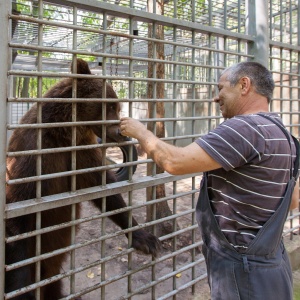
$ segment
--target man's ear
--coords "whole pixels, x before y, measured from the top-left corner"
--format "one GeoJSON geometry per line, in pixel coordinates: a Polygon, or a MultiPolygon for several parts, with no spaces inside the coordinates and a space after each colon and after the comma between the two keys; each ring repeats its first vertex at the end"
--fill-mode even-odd
{"type": "Polygon", "coordinates": [[[246,95],[250,90],[251,86],[251,81],[249,77],[244,76],[244,78],[243,76],[240,80],[240,83],[242,91],[242,95],[246,95]]]}

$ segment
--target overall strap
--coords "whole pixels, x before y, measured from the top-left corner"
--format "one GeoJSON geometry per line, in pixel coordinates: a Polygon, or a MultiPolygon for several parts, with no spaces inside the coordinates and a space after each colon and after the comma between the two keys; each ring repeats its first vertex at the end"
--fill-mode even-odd
{"type": "MultiPolygon", "coordinates": [[[[299,164],[299,155],[300,147],[299,142],[292,134],[291,136],[294,142],[296,150],[296,159],[294,165],[294,170],[292,170],[292,165],[291,163],[290,172],[292,178],[293,176],[296,180],[298,176],[299,164]]],[[[284,126],[277,120],[267,115],[258,113],[260,114],[257,114],[267,119],[279,127],[286,137],[288,142],[290,146],[291,149],[291,146],[290,137],[288,132],[284,126]]]]}

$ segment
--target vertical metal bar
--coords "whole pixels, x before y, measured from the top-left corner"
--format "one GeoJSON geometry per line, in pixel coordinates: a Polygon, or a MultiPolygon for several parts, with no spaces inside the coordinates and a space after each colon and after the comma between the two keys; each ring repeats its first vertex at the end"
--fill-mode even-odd
{"type": "MultiPolygon", "coordinates": [[[[174,197],[173,202],[173,214],[176,215],[177,213],[177,198],[174,197]]],[[[173,251],[175,252],[177,249],[177,236],[174,236],[173,239],[173,251]]],[[[177,268],[177,256],[174,256],[173,259],[173,270],[174,272],[177,268]]],[[[173,195],[176,195],[177,193],[177,181],[173,181],[173,195]]],[[[173,276],[173,290],[176,290],[177,288],[177,283],[176,276],[173,276]]],[[[177,219],[175,218],[173,222],[173,231],[176,232],[177,230],[177,219]]],[[[176,300],[176,293],[173,297],[174,300],[176,300]]]]}
{"type": "Polygon", "coordinates": [[[212,9],[213,5],[212,4],[212,0],[209,0],[208,3],[208,9],[209,23],[208,21],[209,26],[212,26],[212,9]]]}
{"type": "Polygon", "coordinates": [[[273,1],[269,1],[269,26],[270,30],[269,35],[270,40],[274,39],[273,38],[273,1]]]}
{"type": "Polygon", "coordinates": [[[247,22],[246,23],[246,30],[247,34],[255,36],[255,40],[254,44],[250,44],[248,49],[248,53],[254,55],[254,60],[262,64],[268,68],[269,50],[269,46],[268,23],[268,0],[246,0],[246,9],[247,13],[246,18],[247,22]]]}
{"type": "MultiPolygon", "coordinates": [[[[77,118],[77,103],[72,101],[72,122],[76,122],[77,118]]],[[[72,98],[77,98],[77,79],[73,77],[72,84],[72,98]]],[[[72,151],[71,156],[71,167],[72,171],[77,170],[76,163],[76,151],[72,151]]],[[[75,274],[72,274],[70,278],[70,290],[71,294],[75,293],[75,286],[76,288],[75,280],[75,274]]],[[[75,250],[72,250],[70,256],[70,269],[73,270],[76,264],[75,261],[75,250]]],[[[76,146],[76,142],[77,132],[76,126],[72,126],[72,146],[76,146]]],[[[74,244],[76,241],[76,226],[71,226],[71,244],[74,244]]],[[[75,50],[77,49],[77,30],[73,28],[73,42],[72,49],[75,50]]],[[[71,192],[76,192],[76,175],[71,175],[71,192]]],[[[76,54],[73,54],[73,60],[72,64],[73,73],[77,74],[77,58],[76,54]]],[[[72,204],[71,209],[71,218],[73,222],[76,218],[76,204],[72,204]]],[[[75,5],[73,8],[73,24],[77,26],[77,8],[75,5]]]]}
{"type": "MultiPolygon", "coordinates": [[[[256,25],[255,4],[255,0],[246,0],[245,5],[247,6],[245,7],[246,13],[246,20],[245,24],[246,28],[246,34],[250,35],[251,36],[255,36],[256,32],[256,25]]],[[[255,51],[255,43],[253,42],[248,42],[247,45],[247,54],[253,54],[255,51]]]]}
{"type": "Polygon", "coordinates": [[[195,4],[195,0],[191,0],[191,11],[192,9],[191,14],[191,21],[194,22],[195,22],[196,18],[196,13],[195,4]]]}
{"type": "MultiPolygon", "coordinates": [[[[293,120],[293,79],[292,75],[290,75],[292,72],[293,65],[292,60],[293,51],[291,50],[289,50],[289,69],[284,71],[289,73],[289,97],[290,101],[289,102],[289,111],[291,112],[289,115],[289,124],[291,124],[290,131],[291,134],[293,134],[294,132],[293,120]]],[[[293,223],[294,219],[292,217],[290,220],[290,228],[293,228],[293,223]]],[[[290,240],[292,240],[294,235],[294,234],[291,230],[290,235],[290,240]]],[[[289,41],[290,41],[292,33],[290,30],[291,30],[291,25],[289,29],[290,34],[290,38],[289,41]]],[[[291,13],[291,2],[289,6],[289,10],[291,13]]],[[[290,215],[293,215],[292,211],[290,211],[290,215]]],[[[288,62],[287,64],[286,62],[286,68],[287,66],[288,62]]],[[[290,17],[291,17],[290,13],[289,16],[290,17]]]]}
{"type": "MultiPolygon", "coordinates": [[[[270,56],[269,67],[271,72],[272,72],[274,68],[272,55],[273,53],[273,47],[274,46],[270,45],[270,56]]],[[[270,102],[270,110],[271,112],[274,111],[274,100],[270,102]]]]}
{"type": "MultiPolygon", "coordinates": [[[[129,86],[129,99],[133,99],[134,97],[133,91],[134,83],[131,79],[128,84],[129,86]]],[[[129,57],[133,57],[133,38],[129,39],[129,57]]],[[[128,283],[128,293],[132,293],[132,275],[129,275],[127,279],[128,283]]],[[[132,78],[133,76],[133,62],[130,58],[129,63],[129,77],[132,78]]],[[[133,199],[133,192],[131,191],[129,192],[128,193],[128,205],[132,207],[133,199]]],[[[132,270],[132,253],[128,253],[128,270],[132,270]]],[[[134,24],[133,23],[134,21],[131,17],[129,21],[130,23],[130,34],[133,35],[134,24]]],[[[132,233],[131,231],[128,235],[128,243],[130,247],[132,244],[132,233]]],[[[129,213],[129,227],[132,227],[132,210],[130,210],[129,213]]],[[[132,117],[132,103],[130,100],[129,105],[129,116],[132,117]]],[[[132,167],[130,167],[129,170],[129,179],[132,179],[133,172],[132,171],[132,167]]],[[[132,160],[132,146],[130,147],[129,156],[130,160],[132,160]]],[[[131,5],[133,5],[132,2],[131,5]]]]}
{"type": "Polygon", "coordinates": [[[9,53],[9,49],[8,44],[10,40],[9,36],[10,30],[8,15],[11,10],[11,1],[1,1],[0,6],[0,37],[1,35],[0,51],[3,62],[0,69],[0,140],[1,138],[0,147],[0,209],[0,244],[1,242],[0,251],[0,274],[2,274],[0,278],[0,296],[3,300],[5,291],[4,285],[5,279],[5,210],[6,188],[6,156],[7,134],[6,128],[7,122],[7,107],[8,85],[8,80],[7,73],[9,68],[9,64],[11,60],[9,53]]]}
{"type": "Polygon", "coordinates": [[[240,34],[241,30],[241,0],[238,0],[238,7],[237,5],[238,11],[238,31],[240,34]]]}
{"type": "MultiPolygon", "coordinates": [[[[154,282],[156,279],[156,265],[154,264],[151,268],[151,280],[154,282]]],[[[153,92],[152,97],[157,100],[157,81],[153,81],[153,92]]],[[[152,117],[155,118],[157,117],[157,106],[155,101],[151,106],[152,108],[152,117]]],[[[153,55],[152,59],[156,59],[157,55],[157,43],[153,42],[153,55]]],[[[154,21],[153,24],[152,28],[153,32],[153,38],[157,38],[156,32],[157,30],[157,25],[154,21]]],[[[157,63],[153,63],[153,78],[157,78],[157,63]]],[[[156,295],[156,285],[154,285],[151,290],[152,294],[152,299],[154,300],[157,298],[156,295]]],[[[152,211],[152,215],[156,220],[156,205],[152,205],[151,207],[152,211]]],[[[156,186],[152,186],[152,199],[156,199],[156,186]]],[[[153,169],[152,170],[152,176],[156,175],[156,164],[152,164],[153,169]]],[[[154,122],[153,127],[153,132],[156,136],[156,122],[154,122]]],[[[156,0],[155,3],[155,9],[152,13],[156,13],[156,0]]]]}
{"type": "MultiPolygon", "coordinates": [[[[195,100],[196,96],[195,71],[195,66],[193,65],[191,69],[191,79],[193,83],[192,86],[192,94],[191,96],[194,101],[192,103],[192,117],[196,117],[196,104],[195,100]]],[[[195,48],[192,48],[191,59],[191,63],[194,64],[196,63],[196,52],[195,48]]],[[[192,21],[195,22],[195,16],[196,15],[195,8],[195,0],[192,0],[192,21]]],[[[192,262],[195,262],[196,258],[196,250],[197,249],[193,248],[191,254],[191,258],[192,262]]],[[[196,268],[192,266],[191,275],[193,281],[196,277],[196,268]]],[[[196,45],[196,35],[195,31],[192,31],[192,45],[196,45]]],[[[192,235],[192,243],[194,244],[196,240],[196,234],[195,230],[192,230],[191,237],[192,235]]],[[[195,209],[195,195],[193,192],[191,201],[192,199],[191,205],[192,203],[192,208],[195,209]]],[[[196,133],[195,132],[195,127],[196,123],[194,119],[192,122],[191,130],[192,128],[192,134],[196,133]]],[[[195,216],[195,212],[193,212],[192,215],[192,225],[195,224],[196,220],[195,216]]],[[[195,181],[195,177],[192,177],[192,189],[194,189],[195,181]]],[[[194,284],[192,287],[192,294],[195,294],[196,288],[194,284]]]]}
{"type": "Polygon", "coordinates": [[[226,52],[228,49],[228,44],[227,40],[228,40],[227,36],[223,36],[225,37],[220,39],[223,39],[224,51],[225,49],[224,58],[224,67],[228,67],[229,65],[228,57],[228,53],[226,52]]]}
{"type": "Polygon", "coordinates": [[[226,29],[227,29],[227,1],[224,1],[223,4],[224,8],[223,9],[224,16],[223,19],[223,28],[226,29]]]}
{"type": "Polygon", "coordinates": [[[178,5],[177,0],[172,1],[174,2],[173,7],[174,13],[173,11],[173,16],[176,20],[177,16],[177,3],[178,5]]]}
{"type": "MultiPolygon", "coordinates": [[[[152,117],[155,118],[157,117],[157,105],[156,101],[155,101],[152,106],[153,111],[152,113],[152,117]]],[[[153,98],[156,99],[157,99],[157,82],[156,80],[153,83],[153,98]]],[[[155,41],[153,44],[153,55],[152,59],[155,60],[157,57],[157,44],[155,41]]],[[[157,76],[157,64],[156,62],[152,62],[153,66],[153,78],[156,79],[157,76]]],[[[157,39],[157,33],[156,35],[157,29],[157,25],[154,21],[153,23],[153,38],[157,39]]],[[[153,132],[156,136],[156,122],[154,122],[153,127],[153,132]]],[[[156,175],[156,164],[153,164],[154,169],[153,170],[153,175],[156,175]]]]}
{"type": "MultiPolygon", "coordinates": [[[[178,71],[178,67],[176,63],[175,65],[174,63],[173,80],[180,80],[180,76],[177,76],[178,71]]],[[[173,117],[176,121],[177,115],[177,102],[174,102],[173,107],[173,117]]],[[[173,60],[177,62],[177,44],[173,46],[173,60]]],[[[177,82],[173,84],[173,99],[177,99],[177,82]]],[[[173,27],[173,42],[177,43],[177,27],[173,27]]],[[[177,137],[177,122],[173,120],[173,135],[177,137]]],[[[174,198],[173,201],[173,214],[176,214],[177,210],[176,198],[174,198]]],[[[176,251],[177,240],[177,236],[173,237],[173,251],[176,251]]],[[[175,255],[173,258],[173,271],[177,270],[176,269],[177,262],[177,258],[175,255]]],[[[173,221],[173,231],[176,232],[177,230],[177,221],[175,218],[173,221]]],[[[176,195],[176,182],[177,181],[173,182],[173,195],[176,195]]],[[[176,278],[174,275],[173,280],[173,290],[176,290],[176,278]]],[[[177,140],[174,140],[173,143],[175,145],[177,144],[177,140]]],[[[176,299],[176,295],[174,295],[173,298],[174,300],[176,299]]]]}
{"type": "MultiPolygon", "coordinates": [[[[241,53],[241,40],[238,39],[237,41],[238,45],[238,53],[241,53]]],[[[242,57],[239,55],[238,58],[238,62],[241,62],[242,57]]]]}
{"type": "MultiPolygon", "coordinates": [[[[216,113],[215,109],[214,111],[212,110],[213,104],[212,99],[213,97],[212,89],[213,89],[217,92],[218,92],[218,88],[211,86],[213,85],[209,85],[208,95],[208,99],[212,100],[210,101],[208,103],[208,115],[212,115],[216,113]]],[[[223,54],[219,53],[217,53],[217,60],[216,64],[217,66],[221,65],[224,66],[224,61],[223,54]]],[[[223,49],[224,45],[224,39],[218,36],[217,40],[218,44],[219,42],[218,49],[223,49]],[[221,47],[220,45],[220,40],[222,43],[221,47]]],[[[208,82],[212,82],[213,81],[212,74],[212,68],[210,67],[208,71],[208,79],[207,77],[208,82]]],[[[211,48],[212,46],[212,36],[210,33],[208,41],[208,47],[211,48]]],[[[208,130],[212,130],[212,121],[209,117],[208,121],[208,130]]],[[[208,57],[208,61],[212,61],[212,51],[209,51],[208,57]]],[[[218,72],[220,71],[216,71],[216,76],[215,74],[214,78],[217,83],[218,79],[218,72]]],[[[217,119],[217,124],[219,121],[219,119],[217,119]]]]}
{"type": "Polygon", "coordinates": [[[266,0],[256,0],[255,2],[256,18],[256,26],[255,53],[254,60],[259,62],[265,66],[268,67],[269,53],[269,38],[268,29],[269,31],[268,22],[268,1],[266,0]]]}
{"type": "MultiPolygon", "coordinates": [[[[36,164],[36,173],[39,177],[42,173],[42,156],[38,154],[36,164]]],[[[36,264],[35,281],[37,282],[41,280],[41,263],[39,260],[36,264]]],[[[43,25],[39,24],[38,27],[38,42],[39,46],[43,46],[43,25]]],[[[36,256],[41,255],[41,235],[36,235],[36,256]]],[[[42,129],[37,129],[37,148],[38,150],[42,149],[42,129]]],[[[37,123],[42,123],[42,104],[37,102],[37,123]]],[[[37,96],[42,98],[42,77],[39,75],[37,85],[37,96]]],[[[38,18],[43,20],[43,0],[38,0],[38,18]]],[[[41,182],[40,180],[36,182],[36,198],[40,199],[42,195],[41,186],[41,182]]],[[[42,51],[38,51],[38,63],[37,70],[42,72],[42,51]]],[[[41,212],[36,213],[36,228],[37,230],[41,228],[41,212]]],[[[36,299],[40,299],[41,295],[40,294],[40,288],[36,288],[35,295],[36,299]]]]}
{"type": "MultiPolygon", "coordinates": [[[[176,63],[174,63],[173,66],[173,79],[174,81],[178,80],[178,76],[177,75],[178,71],[178,67],[176,63]]],[[[177,101],[173,102],[173,118],[176,119],[177,117],[177,101]]],[[[175,45],[173,45],[173,61],[176,62],[177,60],[177,44],[175,45]]],[[[173,96],[172,94],[173,99],[176,99],[177,97],[177,82],[173,83],[173,96]]],[[[173,29],[173,42],[177,43],[177,29],[175,26],[173,29]]],[[[173,121],[173,136],[176,136],[176,132],[177,122],[175,121],[173,121]]],[[[173,144],[177,145],[176,144],[177,140],[173,140],[173,144]]]]}
{"type": "MultiPolygon", "coordinates": [[[[292,44],[293,42],[293,22],[292,5],[292,1],[290,1],[289,6],[289,30],[290,34],[289,39],[289,43],[292,44]]],[[[293,81],[294,83],[293,76],[289,75],[290,81],[290,85],[289,83],[290,89],[290,93],[289,98],[291,99],[290,102],[290,110],[292,113],[293,109],[293,92],[292,94],[293,88],[290,87],[293,86],[293,81]]],[[[293,52],[294,51],[290,50],[290,74],[293,72],[293,64],[292,60],[293,56],[293,52]]],[[[290,228],[293,228],[293,226],[295,219],[291,217],[290,222],[290,228]]],[[[291,125],[294,118],[294,114],[290,114],[290,123],[291,125]]],[[[292,240],[294,236],[294,232],[290,232],[290,240],[292,240]]],[[[294,130],[294,126],[292,126],[291,129],[291,133],[295,134],[293,128],[294,130]]],[[[290,215],[294,215],[292,211],[290,211],[290,215]]],[[[299,90],[299,83],[298,85],[298,92],[299,90]]],[[[299,59],[298,61],[298,67],[299,65],[299,59]]],[[[298,117],[299,115],[299,109],[298,111],[298,117]]],[[[299,103],[299,100],[296,101],[299,103]]],[[[299,31],[298,29],[298,33],[299,35],[299,31]]],[[[298,17],[299,19],[299,14],[298,17]]],[[[299,80],[299,75],[298,78],[299,80]]]]}
{"type": "MultiPolygon", "coordinates": [[[[297,5],[296,19],[297,21],[297,45],[300,46],[300,0],[298,0],[297,5]]],[[[298,67],[299,65],[299,61],[300,61],[298,58],[298,67]]],[[[298,51],[298,55],[300,54],[298,51]]],[[[300,74],[299,71],[298,74],[300,74]]],[[[298,89],[299,93],[300,93],[300,92],[298,89]]],[[[299,77],[297,78],[299,79],[299,77]]],[[[299,81],[298,82],[300,83],[299,81]]]]}
{"type": "MultiPolygon", "coordinates": [[[[72,82],[72,98],[76,98],[77,96],[77,79],[73,77],[72,82]]],[[[77,107],[77,103],[76,102],[72,102],[72,122],[76,122],[77,107]]],[[[72,67],[74,75],[75,74],[77,74],[77,55],[73,53],[72,67]]],[[[73,42],[72,49],[75,50],[77,49],[77,30],[73,28],[73,42]]],[[[76,170],[76,151],[72,151],[72,156],[71,160],[72,170],[76,170]]],[[[72,126],[72,146],[76,146],[76,126],[72,126]]],[[[76,191],[76,175],[72,175],[71,180],[71,191],[74,192],[76,191]]],[[[73,24],[77,26],[77,7],[73,6],[73,24]]]]}
{"type": "MultiPolygon", "coordinates": [[[[297,7],[298,7],[297,12],[297,18],[296,16],[297,22],[297,45],[300,46],[300,0],[298,0],[297,7]]],[[[298,76],[298,111],[299,113],[300,111],[300,100],[299,102],[300,96],[300,76],[298,76]]],[[[300,51],[298,51],[298,63],[297,74],[300,74],[300,51]]],[[[300,123],[300,115],[298,112],[298,124],[300,123]]],[[[300,129],[298,126],[298,139],[300,135],[300,129]]],[[[300,202],[298,206],[298,211],[300,211],[300,202]]],[[[300,215],[298,218],[298,222],[300,223],[300,215]]],[[[299,226],[298,234],[300,234],[300,228],[299,226]]]]}
{"type": "Polygon", "coordinates": [[[292,46],[293,42],[293,37],[292,39],[293,34],[292,17],[292,1],[289,1],[289,41],[288,39],[289,44],[291,44],[292,46]]]}
{"type": "MultiPolygon", "coordinates": [[[[292,62],[292,50],[290,50],[289,53],[289,94],[289,110],[291,113],[289,116],[289,124],[291,124],[290,131],[291,134],[293,134],[293,130],[294,128],[292,124],[293,118],[293,98],[292,94],[293,88],[292,89],[293,83],[293,79],[292,75],[290,75],[292,72],[293,63],[292,62]]],[[[294,219],[292,217],[290,220],[290,228],[293,228],[293,223],[294,219]]],[[[292,240],[294,235],[293,231],[291,231],[290,234],[290,240],[292,240]]],[[[290,216],[292,216],[292,211],[289,212],[290,216]]],[[[291,4],[289,7],[290,11],[291,9],[291,4]]],[[[290,21],[292,20],[290,17],[290,21]]],[[[291,30],[291,27],[290,28],[291,30]]],[[[290,33],[291,35],[291,32],[290,33]]]]}
{"type": "MultiPolygon", "coordinates": [[[[106,277],[106,264],[102,262],[101,267],[101,281],[105,281],[106,277]]],[[[105,236],[106,230],[106,218],[102,218],[101,223],[101,235],[105,236]]],[[[105,257],[106,246],[106,242],[104,239],[101,243],[101,258],[105,257]]],[[[107,83],[106,79],[103,79],[102,88],[102,97],[106,99],[106,83],[107,83]]],[[[102,102],[102,120],[106,120],[106,102],[102,102]]],[[[106,141],[106,125],[102,125],[102,142],[105,143],[106,141]]],[[[107,14],[105,11],[103,14],[103,29],[106,30],[107,28],[107,14]]],[[[101,209],[102,213],[106,212],[106,196],[102,200],[101,209]]],[[[106,149],[102,148],[102,164],[105,165],[106,163],[106,149]]],[[[101,287],[101,300],[105,300],[105,293],[106,287],[105,285],[101,287]]],[[[106,172],[102,171],[101,175],[102,179],[102,185],[106,185],[106,172]]],[[[103,34],[103,49],[106,49],[106,44],[107,36],[103,34]]],[[[103,75],[106,75],[106,58],[103,58],[104,65],[103,66],[103,75]]],[[[110,60],[110,64],[113,62],[110,60]]]]}
{"type": "Polygon", "coordinates": [[[278,2],[280,3],[280,7],[279,11],[280,17],[280,42],[283,42],[283,3],[282,3],[283,1],[278,2]]]}
{"type": "Polygon", "coordinates": [[[284,49],[280,48],[280,115],[282,119],[283,117],[283,89],[282,84],[283,86],[283,50],[284,49]]]}
{"type": "Polygon", "coordinates": [[[292,59],[293,51],[291,50],[289,50],[289,69],[287,70],[289,74],[289,111],[291,112],[289,116],[289,124],[291,124],[290,130],[291,134],[295,133],[293,132],[294,126],[292,125],[293,117],[293,102],[294,102],[292,93],[293,91],[293,76],[291,75],[292,73],[293,64],[292,59]]]}
{"type": "Polygon", "coordinates": [[[156,8],[157,10],[156,4],[157,0],[153,0],[153,12],[152,10],[153,14],[156,14],[156,8]]]}

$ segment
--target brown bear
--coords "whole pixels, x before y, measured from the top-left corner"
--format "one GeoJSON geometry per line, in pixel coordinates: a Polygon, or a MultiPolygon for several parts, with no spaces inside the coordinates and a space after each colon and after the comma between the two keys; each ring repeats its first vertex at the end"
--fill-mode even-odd
{"type": "MultiPolygon", "coordinates": [[[[7,158],[7,180],[22,178],[36,176],[37,155],[25,155],[7,158]]],[[[41,133],[42,149],[68,147],[72,145],[72,127],[63,126],[43,128],[41,133]]],[[[72,102],[42,102],[42,123],[72,122],[72,102]]],[[[36,239],[33,237],[6,244],[6,264],[11,264],[35,256],[36,239]]],[[[41,154],[42,175],[72,170],[71,152],[41,154]]],[[[21,151],[37,149],[38,130],[33,128],[18,128],[13,133],[10,139],[8,151],[21,151]]],[[[6,292],[17,290],[35,282],[35,264],[30,264],[6,273],[6,292]]],[[[41,235],[41,253],[46,253],[71,245],[71,229],[68,227],[41,235]]],[[[132,247],[146,254],[157,255],[161,247],[160,242],[156,237],[144,230],[139,229],[132,233],[132,247]]],[[[77,98],[102,98],[103,80],[95,78],[77,78],[77,98]]],[[[7,203],[36,198],[36,183],[32,182],[7,185],[7,203]]],[[[21,217],[7,220],[6,229],[8,237],[35,230],[36,214],[29,214],[21,217]]],[[[97,148],[76,151],[76,170],[98,167],[102,165],[102,150],[97,148]]],[[[41,212],[41,224],[42,228],[71,221],[71,205],[45,211],[41,212]]],[[[77,121],[93,121],[102,120],[102,102],[82,101],[77,103],[77,121]]],[[[71,191],[71,176],[63,176],[41,181],[41,195],[46,196],[71,191]]],[[[103,125],[84,125],[76,127],[76,145],[88,145],[97,143],[97,136],[102,137],[103,125]]],[[[66,254],[61,254],[41,261],[41,279],[46,279],[59,273],[66,254]]],[[[72,98],[72,78],[62,80],[52,87],[43,97],[47,98],[72,98]]],[[[99,171],[76,175],[76,189],[81,189],[102,185],[102,175],[99,171]]],[[[56,281],[41,288],[41,299],[55,300],[62,297],[61,282],[56,281]]],[[[123,142],[124,138],[119,132],[119,124],[106,124],[106,141],[123,142]]],[[[112,211],[126,206],[121,194],[106,197],[106,211],[112,211]]],[[[120,104],[117,100],[106,104],[106,120],[119,120],[120,104]]],[[[128,228],[130,216],[126,211],[109,217],[123,229],[128,228]]],[[[32,124],[37,123],[37,106],[33,105],[21,120],[21,124],[32,124]]],[[[77,59],[77,74],[91,74],[88,64],[83,59],[77,59]]],[[[106,98],[117,98],[116,94],[110,85],[106,83],[106,98]]],[[[116,182],[115,174],[107,169],[106,174],[106,184],[116,182]]],[[[13,299],[35,299],[33,290],[13,299]]],[[[102,199],[96,199],[92,201],[96,207],[101,210],[102,204],[102,199]]],[[[138,225],[137,221],[132,217],[132,226],[138,225]]],[[[80,214],[80,205],[77,203],[77,214],[80,214]]]]}

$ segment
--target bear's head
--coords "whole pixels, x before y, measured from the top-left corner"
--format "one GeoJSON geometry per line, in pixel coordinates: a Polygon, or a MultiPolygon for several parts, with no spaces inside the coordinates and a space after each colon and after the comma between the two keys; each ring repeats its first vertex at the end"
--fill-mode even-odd
{"type": "MultiPolygon", "coordinates": [[[[120,104],[117,100],[117,96],[114,90],[110,84],[105,83],[105,92],[104,89],[104,80],[97,78],[77,78],[76,98],[93,98],[97,101],[77,101],[77,121],[93,121],[106,120],[111,121],[113,120],[118,121],[120,118],[120,104]],[[116,101],[101,101],[102,98],[106,98],[116,99],[116,101]],[[105,107],[107,113],[103,114],[102,112],[105,107]]],[[[106,142],[120,142],[125,140],[126,138],[120,134],[119,122],[106,123],[107,124],[91,125],[87,126],[93,131],[95,135],[101,138],[103,137],[103,127],[106,131],[106,142]]],[[[74,84],[74,80],[70,78],[61,81],[49,90],[44,96],[47,98],[72,98],[72,92],[74,84]]],[[[77,59],[77,63],[76,74],[82,74],[91,75],[91,72],[88,63],[82,59],[77,59]]],[[[65,116],[64,120],[71,120],[71,103],[66,106],[64,106],[65,116]]],[[[54,111],[53,107],[49,108],[50,113],[44,114],[47,116],[52,114],[51,119],[58,118],[61,112],[57,112],[60,108],[57,104],[55,108],[56,112],[56,118],[54,115],[54,111]]],[[[75,73],[72,69],[71,67],[72,72],[75,73]]]]}

